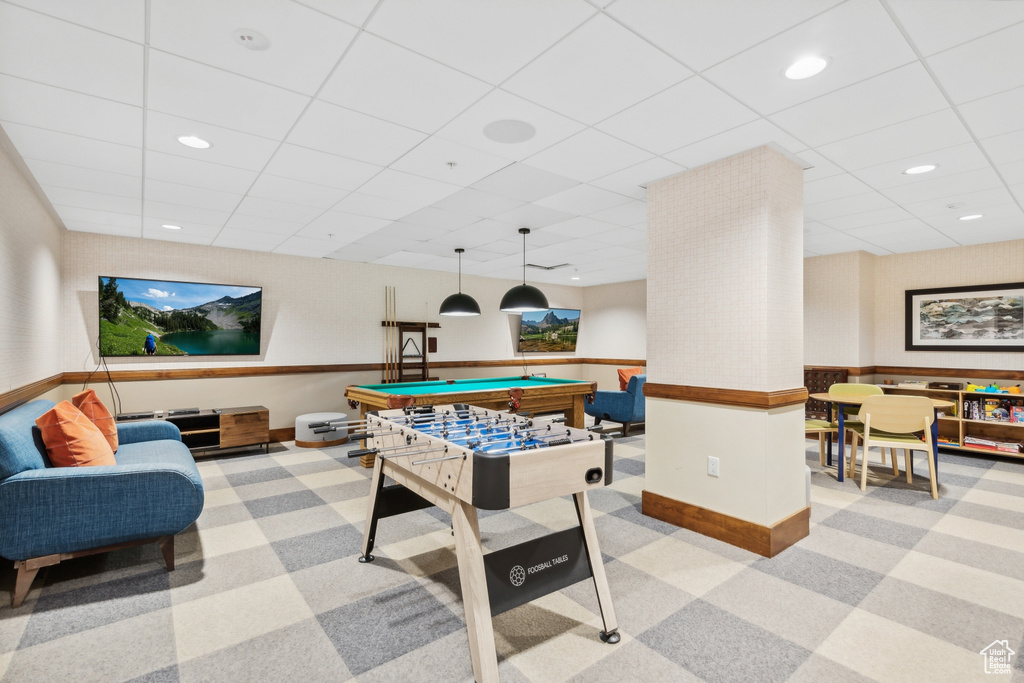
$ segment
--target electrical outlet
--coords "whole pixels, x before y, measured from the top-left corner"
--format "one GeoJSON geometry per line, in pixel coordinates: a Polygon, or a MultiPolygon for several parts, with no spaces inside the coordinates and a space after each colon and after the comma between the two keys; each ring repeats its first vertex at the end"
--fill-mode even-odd
{"type": "Polygon", "coordinates": [[[719,466],[720,462],[718,457],[708,456],[708,475],[714,477],[719,477],[719,466]]]}

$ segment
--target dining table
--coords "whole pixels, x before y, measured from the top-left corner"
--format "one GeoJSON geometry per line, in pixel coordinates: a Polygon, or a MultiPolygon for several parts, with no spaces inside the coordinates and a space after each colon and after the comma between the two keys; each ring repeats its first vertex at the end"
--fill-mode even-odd
{"type": "MultiPolygon", "coordinates": [[[[855,395],[820,393],[809,394],[810,399],[826,402],[828,410],[827,419],[830,424],[833,420],[833,405],[837,414],[838,440],[838,481],[843,482],[845,478],[845,406],[860,406],[868,395],[855,395]]],[[[934,474],[938,485],[938,410],[943,409],[949,409],[955,405],[953,401],[931,398],[936,415],[931,424],[933,457],[935,465],[934,474]]],[[[827,438],[826,461],[828,466],[832,466],[832,440],[827,438]]]]}

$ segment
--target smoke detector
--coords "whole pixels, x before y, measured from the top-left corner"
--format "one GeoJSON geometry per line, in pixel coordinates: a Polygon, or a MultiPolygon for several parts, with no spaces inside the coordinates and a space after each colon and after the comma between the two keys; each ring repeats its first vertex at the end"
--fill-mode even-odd
{"type": "Polygon", "coordinates": [[[252,51],[261,51],[267,49],[270,44],[268,39],[262,34],[257,31],[249,29],[239,29],[233,33],[236,42],[246,48],[252,51]]]}

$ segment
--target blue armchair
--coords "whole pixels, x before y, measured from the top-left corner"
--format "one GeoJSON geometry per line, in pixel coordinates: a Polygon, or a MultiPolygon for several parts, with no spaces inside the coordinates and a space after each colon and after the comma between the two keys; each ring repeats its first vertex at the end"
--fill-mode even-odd
{"type": "Polygon", "coordinates": [[[119,424],[116,466],[52,467],[34,420],[54,406],[52,401],[37,400],[0,415],[0,556],[13,560],[18,571],[12,601],[13,608],[21,605],[38,570],[67,559],[152,542],[159,543],[168,571],[174,568],[174,535],[191,525],[201,513],[204,502],[204,487],[189,449],[180,441],[180,432],[174,424],[157,420],[119,424]]]}
{"type": "Polygon", "coordinates": [[[646,374],[640,374],[630,377],[626,391],[597,390],[595,399],[592,404],[585,404],[585,413],[595,418],[595,425],[600,424],[602,418],[622,423],[624,436],[628,436],[629,430],[632,424],[645,422],[645,398],[643,394],[643,386],[646,381],[646,374]]]}

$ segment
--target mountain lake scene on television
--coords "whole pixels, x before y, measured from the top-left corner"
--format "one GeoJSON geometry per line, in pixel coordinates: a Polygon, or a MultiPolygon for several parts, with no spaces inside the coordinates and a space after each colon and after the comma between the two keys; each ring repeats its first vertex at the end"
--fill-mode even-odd
{"type": "Polygon", "coordinates": [[[107,277],[99,277],[100,356],[153,356],[243,355],[260,354],[262,288],[107,277]]]}
{"type": "Polygon", "coordinates": [[[523,313],[518,348],[519,352],[575,352],[579,327],[580,311],[571,309],[550,309],[545,311],[523,313]]]}

